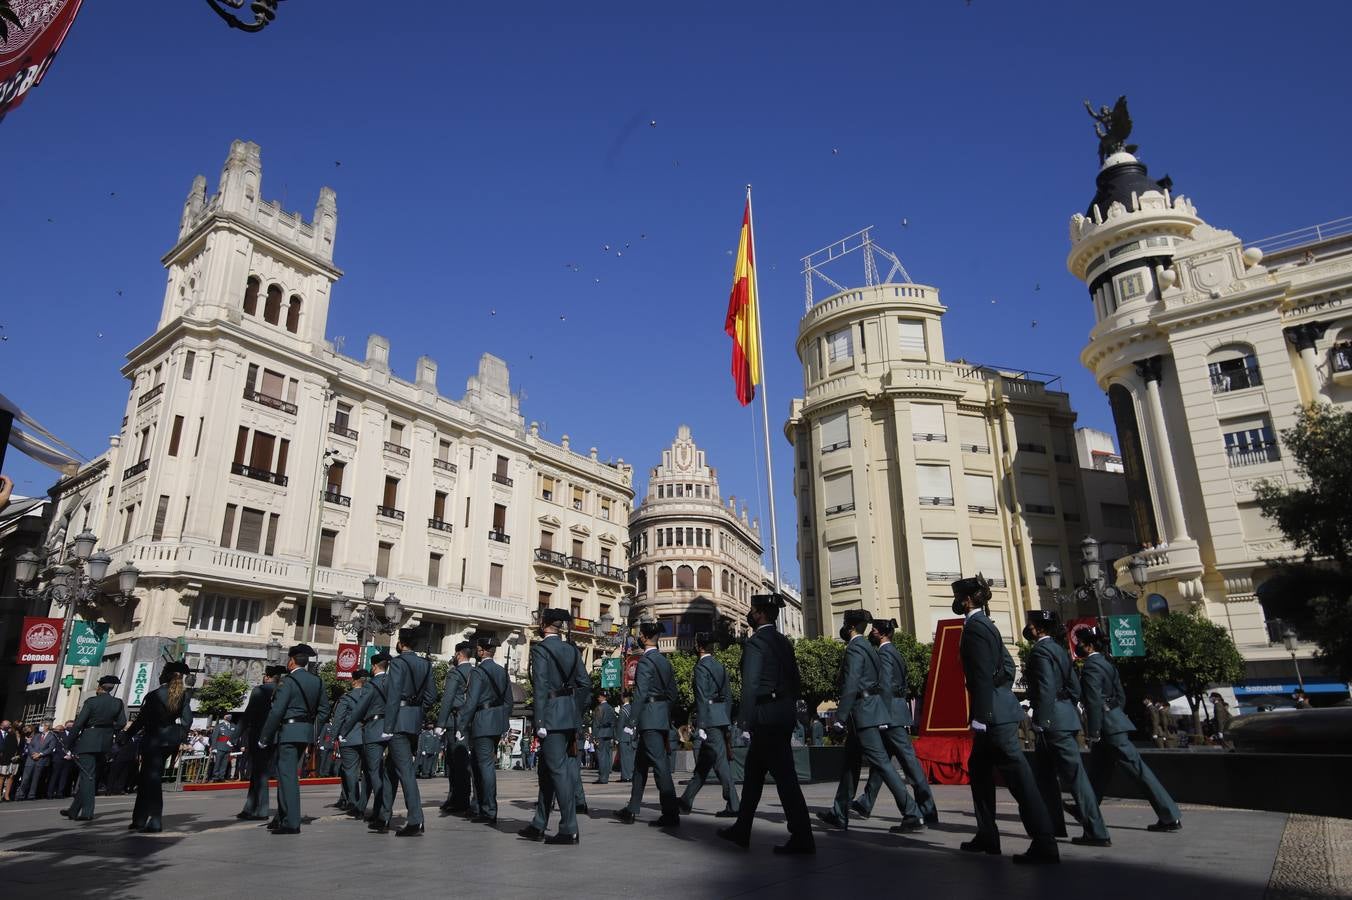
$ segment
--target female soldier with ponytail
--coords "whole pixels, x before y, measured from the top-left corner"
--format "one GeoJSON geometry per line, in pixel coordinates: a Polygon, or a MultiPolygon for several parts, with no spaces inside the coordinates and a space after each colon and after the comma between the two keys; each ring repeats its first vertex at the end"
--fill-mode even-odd
{"type": "Polygon", "coordinates": [[[135,720],[126,728],[130,737],[142,732],[140,774],[132,820],[128,827],[143,833],[159,833],[162,829],[162,781],[166,760],[177,752],[192,722],[188,692],[184,680],[191,670],[184,662],[169,662],[160,675],[161,686],[146,697],[135,720]]]}

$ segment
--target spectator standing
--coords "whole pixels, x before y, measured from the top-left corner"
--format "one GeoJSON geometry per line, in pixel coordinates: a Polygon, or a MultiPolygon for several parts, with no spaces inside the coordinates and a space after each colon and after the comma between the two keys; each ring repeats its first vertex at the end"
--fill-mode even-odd
{"type": "Polygon", "coordinates": [[[53,755],[47,793],[47,799],[64,798],[69,792],[71,777],[75,766],[71,731],[73,720],[62,723],[56,723],[52,729],[58,740],[58,746],[53,755]]]}
{"type": "Polygon", "coordinates": [[[41,781],[49,775],[52,761],[60,742],[53,730],[51,720],[43,723],[30,741],[26,753],[27,760],[25,764],[20,790],[20,799],[25,800],[37,799],[40,795],[41,781]]]}
{"type": "Polygon", "coordinates": [[[2,720],[0,724],[0,802],[8,802],[11,785],[19,768],[18,761],[20,750],[20,735],[9,720],[2,720]]]}

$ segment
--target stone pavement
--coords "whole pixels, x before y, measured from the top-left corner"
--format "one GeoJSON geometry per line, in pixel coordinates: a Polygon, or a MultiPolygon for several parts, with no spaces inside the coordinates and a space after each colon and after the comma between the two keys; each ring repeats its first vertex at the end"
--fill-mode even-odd
{"type": "MultiPolygon", "coordinates": [[[[1026,846],[1011,799],[1000,792],[1004,857],[960,854],[956,848],[974,829],[966,787],[937,788],[942,824],[916,836],[889,835],[896,814],[890,799],[881,800],[873,819],[853,822],[847,834],[817,828],[817,856],[781,859],[770,850],[787,836],[775,791],[768,787],[749,853],[716,839],[721,798],[716,784],[705,787],[679,831],[663,832],[643,826],[642,820],[657,817],[655,789],[650,785],[640,823],[628,827],[609,818],[629,794],[626,784],[586,785],[591,814],[582,818],[580,847],[549,847],[521,840],[513,832],[529,820],[535,794],[534,772],[500,774],[500,818],[498,830],[436,815],[446,790],[444,778],[420,781],[428,814],[427,834],[419,839],[375,835],[329,807],[337,790],[326,786],[303,790],[303,807],[310,818],[301,835],[273,837],[257,824],[235,821],[242,791],[166,793],[164,834],[143,836],[127,831],[132,797],[99,798],[95,822],[77,825],[58,816],[55,800],[0,805],[0,879],[6,897],[194,898],[425,897],[435,893],[491,897],[698,897],[830,897],[833,891],[875,887],[889,895],[959,898],[1030,897],[1081,891],[1095,898],[1225,897],[1233,900],[1349,896],[1348,822],[1252,811],[1184,806],[1185,830],[1172,836],[1146,832],[1154,815],[1141,801],[1108,801],[1103,808],[1115,845],[1103,850],[1062,845],[1061,867],[1015,867],[1008,855],[1026,846]]],[[[835,786],[819,784],[804,787],[811,809],[828,806],[835,786]]]]}

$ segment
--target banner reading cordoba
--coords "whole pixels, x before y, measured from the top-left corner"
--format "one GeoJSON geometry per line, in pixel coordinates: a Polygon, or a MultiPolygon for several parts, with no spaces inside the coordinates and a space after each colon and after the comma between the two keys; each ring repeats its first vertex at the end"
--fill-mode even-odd
{"type": "Polygon", "coordinates": [[[360,654],[358,645],[354,643],[339,643],[336,661],[336,677],[340,679],[351,679],[353,674],[359,667],[360,654]]]}
{"type": "Polygon", "coordinates": [[[21,27],[9,23],[8,39],[0,44],[0,119],[21,102],[27,91],[39,83],[50,66],[82,5],[82,0],[12,0],[10,6],[21,22],[21,27]]]}
{"type": "Polygon", "coordinates": [[[56,663],[59,654],[64,622],[62,618],[26,617],[23,620],[18,659],[18,664],[39,664],[56,663]]]}

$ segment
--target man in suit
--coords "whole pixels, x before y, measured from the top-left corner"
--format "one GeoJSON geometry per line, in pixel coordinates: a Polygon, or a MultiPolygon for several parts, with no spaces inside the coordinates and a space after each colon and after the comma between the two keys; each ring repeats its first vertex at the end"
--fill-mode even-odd
{"type": "Polygon", "coordinates": [[[364,818],[366,814],[367,786],[362,772],[361,749],[363,739],[361,721],[355,717],[356,708],[367,690],[366,684],[371,674],[367,669],[358,669],[352,673],[352,688],[336,701],[332,720],[333,732],[339,748],[340,774],[342,781],[342,809],[354,818],[364,818]]]}
{"type": "Polygon", "coordinates": [[[72,744],[70,739],[73,722],[56,722],[52,729],[57,739],[57,748],[53,754],[50,777],[46,794],[47,799],[64,798],[68,790],[72,770],[74,766],[74,755],[71,751],[72,744]]]}
{"type": "Polygon", "coordinates": [[[109,768],[105,789],[105,793],[111,796],[125,794],[129,785],[133,784],[138,778],[138,763],[140,738],[129,734],[125,731],[120,731],[114,735],[114,749],[109,768]]]}
{"type": "Polygon", "coordinates": [[[565,609],[547,608],[540,611],[539,625],[541,639],[531,646],[529,664],[532,683],[535,735],[540,741],[538,757],[539,786],[535,814],[530,824],[517,833],[524,839],[552,844],[577,845],[579,841],[576,807],[577,787],[569,754],[576,754],[576,739],[581,727],[582,714],[590,705],[590,679],[584,670],[581,655],[576,647],[562,638],[571,621],[571,613],[565,609]],[[561,821],[556,835],[545,837],[549,814],[557,798],[561,821]]]}
{"type": "Polygon", "coordinates": [[[884,676],[883,665],[878,652],[866,638],[873,617],[865,610],[849,610],[844,613],[840,635],[847,645],[841,659],[840,696],[835,727],[839,730],[846,729],[846,756],[832,810],[818,812],[818,818],[836,828],[847,828],[851,801],[856,788],[862,762],[867,762],[872,772],[878,774],[890,790],[902,815],[901,824],[890,829],[895,833],[911,833],[923,831],[924,825],[917,806],[906,789],[901,777],[891,765],[882,733],[890,729],[892,692],[884,676]]]}
{"type": "Polygon", "coordinates": [[[99,764],[112,750],[114,735],[126,726],[127,720],[126,708],[123,702],[111,694],[120,681],[116,676],[106,675],[99,679],[97,692],[84,703],[74,723],[71,734],[70,747],[79,771],[79,779],[70,806],[60,811],[62,815],[75,821],[88,821],[93,819],[99,764]]]}
{"type": "Polygon", "coordinates": [[[614,817],[627,824],[632,823],[640,809],[649,770],[653,771],[659,792],[662,814],[648,824],[654,827],[676,827],[680,825],[679,806],[671,774],[669,754],[669,732],[671,725],[671,704],[678,696],[673,667],[657,647],[662,628],[658,622],[645,621],[639,625],[639,639],[643,652],[635,668],[633,716],[638,733],[636,765],[629,804],[614,813],[614,817]]]}
{"type": "Polygon", "coordinates": [[[42,723],[30,742],[26,751],[27,755],[23,771],[18,799],[25,800],[37,799],[40,792],[40,785],[50,773],[52,760],[61,742],[52,729],[52,720],[47,720],[42,723]]]}
{"type": "MultiPolygon", "coordinates": [[[[923,768],[916,755],[908,731],[913,722],[908,700],[910,693],[906,662],[891,640],[897,624],[894,620],[873,620],[868,640],[877,648],[884,674],[884,681],[891,690],[891,718],[887,729],[882,730],[881,734],[889,755],[896,759],[914,791],[916,804],[925,824],[932,825],[938,822],[937,807],[923,768]]],[[[882,773],[872,768],[865,790],[850,806],[853,811],[866,818],[870,815],[883,781],[882,773]]]]}
{"type": "Polygon", "coordinates": [[[316,654],[310,645],[301,643],[288,650],[287,674],[278,686],[271,708],[261,730],[260,745],[277,747],[277,766],[279,821],[273,834],[299,834],[301,821],[299,785],[299,766],[304,749],[316,741],[316,723],[328,719],[330,704],[327,690],[319,677],[308,671],[307,667],[316,654]]]}
{"type": "Polygon", "coordinates": [[[608,693],[602,692],[592,718],[592,735],[595,741],[597,760],[597,777],[594,784],[608,784],[613,762],[613,742],[616,736],[618,717],[614,708],[610,705],[608,693]]]}
{"type": "Polygon", "coordinates": [[[800,678],[792,643],[774,627],[784,600],[780,594],[753,595],[747,621],[753,632],[743,646],[741,666],[742,692],[739,714],[743,736],[749,736],[740,811],[736,823],[717,832],[719,837],[746,849],[767,772],[773,777],[790,834],[789,841],[774,848],[774,853],[786,855],[810,855],[816,853],[809,816],[797,776],[790,741],[801,691],[800,678]]]}
{"type": "Polygon", "coordinates": [[[439,737],[434,733],[432,722],[425,722],[421,731],[417,736],[417,778],[428,778],[432,776],[435,768],[435,760],[441,744],[439,737]]]}
{"type": "Polygon", "coordinates": [[[270,666],[265,667],[263,681],[252,690],[247,701],[240,726],[233,737],[236,749],[242,747],[249,761],[249,786],[243,808],[235,817],[244,820],[267,820],[271,818],[268,782],[275,752],[275,747],[261,745],[264,724],[268,716],[276,688],[276,681],[286,670],[284,666],[270,666]]]}
{"type": "Polygon", "coordinates": [[[447,673],[436,726],[445,739],[445,767],[449,785],[448,799],[440,806],[443,815],[460,815],[473,816],[478,814],[477,800],[471,797],[472,776],[470,747],[468,737],[457,739],[456,721],[466,700],[473,670],[474,646],[471,641],[461,641],[455,645],[453,663],[447,673]]]}
{"type": "Polygon", "coordinates": [[[1033,714],[1033,726],[1036,733],[1036,780],[1057,836],[1064,836],[1066,828],[1060,788],[1065,785],[1073,797],[1077,817],[1084,826],[1084,834],[1073,839],[1074,844],[1098,847],[1112,846],[1084,767],[1076,736],[1082,726],[1077,705],[1081,693],[1079,679],[1064,643],[1066,635],[1057,613],[1047,610],[1030,610],[1022,636],[1034,644],[1028,660],[1025,680],[1033,714]]]}
{"type": "Polygon", "coordinates": [[[372,825],[384,823],[382,827],[387,829],[388,817],[382,810],[393,807],[392,786],[388,768],[384,762],[387,739],[385,717],[388,693],[387,668],[392,658],[388,652],[375,653],[370,659],[372,674],[351,713],[348,735],[356,742],[356,729],[360,726],[362,768],[365,772],[371,805],[368,821],[372,825]]]}
{"type": "Polygon", "coordinates": [[[695,700],[695,735],[698,740],[695,769],[679,802],[682,812],[691,813],[694,798],[703,785],[712,767],[722,788],[725,805],[715,816],[722,818],[735,818],[739,811],[739,800],[729,765],[731,750],[729,741],[732,719],[732,694],[726,669],[712,654],[712,638],[707,632],[695,635],[695,644],[699,657],[693,671],[693,689],[695,700]]]}
{"type": "Polygon", "coordinates": [[[498,809],[497,800],[496,765],[498,743],[508,729],[512,697],[507,671],[495,662],[493,654],[498,642],[492,635],[476,635],[474,642],[478,663],[472,670],[467,697],[456,718],[456,736],[470,742],[474,792],[477,799],[478,813],[470,822],[496,826],[498,809]]]}
{"type": "Polygon", "coordinates": [[[228,774],[231,747],[236,730],[231,714],[226,714],[213,729],[210,737],[212,757],[212,764],[211,781],[225,781],[228,774]]]}
{"type": "MultiPolygon", "coordinates": [[[[436,700],[431,661],[419,656],[413,648],[417,635],[413,629],[401,629],[396,640],[397,656],[392,659],[387,670],[388,688],[384,718],[385,736],[388,742],[386,762],[391,784],[397,783],[405,796],[406,823],[396,832],[397,836],[420,836],[424,830],[419,788],[414,769],[417,734],[421,731],[426,709],[436,700]]],[[[388,827],[393,805],[393,791],[380,809],[382,820],[372,824],[370,829],[383,833],[388,827]]]]}
{"type": "Polygon", "coordinates": [[[994,769],[998,768],[1017,802],[1022,822],[1033,842],[1027,852],[1013,856],[1015,864],[1055,864],[1060,860],[1049,814],[1042,801],[1030,766],[1018,742],[1018,722],[1024,714],[1012,691],[1016,668],[998,629],[985,610],[990,598],[989,582],[979,576],[953,581],[953,613],[966,617],[959,648],[968,698],[973,744],[968,763],[977,828],[975,839],[961,844],[962,851],[1000,854],[1000,836],[996,820],[994,769]]]}
{"type": "Polygon", "coordinates": [[[617,713],[617,723],[618,733],[617,737],[621,776],[619,781],[623,783],[632,782],[636,752],[637,731],[634,724],[632,705],[632,695],[628,690],[622,693],[622,703],[617,713]]]}
{"type": "Polygon", "coordinates": [[[1157,816],[1157,822],[1147,826],[1150,831],[1171,832],[1182,830],[1181,814],[1176,804],[1145,763],[1128,737],[1135,727],[1123,711],[1126,695],[1116,668],[1106,654],[1110,643],[1101,628],[1091,626],[1076,629],[1076,652],[1084,659],[1082,675],[1083,703],[1088,724],[1087,736],[1090,746],[1090,781],[1096,799],[1101,798],[1115,767],[1120,763],[1141,789],[1157,816]]]}

